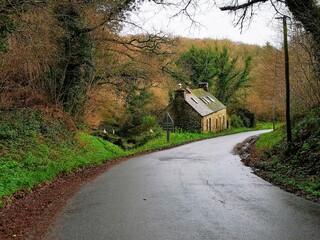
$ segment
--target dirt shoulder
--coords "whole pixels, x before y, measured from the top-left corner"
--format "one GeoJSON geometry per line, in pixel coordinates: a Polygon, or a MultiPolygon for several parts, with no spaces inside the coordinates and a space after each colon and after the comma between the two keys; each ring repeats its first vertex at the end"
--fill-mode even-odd
{"type": "Polygon", "coordinates": [[[78,190],[82,186],[86,183],[92,180],[112,167],[120,163],[129,159],[129,157],[115,160],[111,162],[107,162],[102,165],[87,167],[88,168],[78,170],[70,174],[62,175],[57,176],[53,181],[39,185],[38,187],[28,191],[21,191],[15,194],[8,199],[7,203],[0,211],[0,239],[42,239],[46,234],[49,227],[55,221],[56,217],[60,211],[78,190]]]}

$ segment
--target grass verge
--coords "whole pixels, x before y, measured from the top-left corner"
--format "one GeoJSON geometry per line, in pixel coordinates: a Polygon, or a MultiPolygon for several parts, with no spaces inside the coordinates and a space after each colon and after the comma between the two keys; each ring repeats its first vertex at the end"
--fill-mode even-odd
{"type": "Polygon", "coordinates": [[[250,129],[246,128],[236,129],[232,129],[219,133],[208,133],[204,134],[194,133],[172,133],[170,143],[167,143],[165,131],[157,138],[151,140],[138,148],[125,151],[121,148],[99,137],[93,136],[84,132],[79,132],[73,133],[68,130],[63,122],[51,119],[47,119],[41,113],[30,110],[20,110],[15,112],[1,112],[0,123],[0,206],[3,205],[5,197],[8,200],[13,193],[23,189],[30,190],[34,187],[51,180],[59,174],[69,173],[77,169],[96,164],[100,164],[117,158],[131,155],[170,147],[193,141],[258,129],[250,129]]]}
{"type": "Polygon", "coordinates": [[[320,132],[318,124],[319,116],[315,115],[311,115],[293,128],[293,142],[290,148],[288,146],[286,140],[286,136],[284,128],[280,128],[272,132],[260,135],[253,153],[255,161],[253,161],[253,166],[259,169],[258,174],[264,177],[268,180],[290,191],[314,200],[319,201],[320,199],[320,164],[319,160],[320,152],[320,146],[319,142],[320,132]]]}
{"type": "Polygon", "coordinates": [[[132,150],[128,151],[129,154],[135,154],[139,153],[144,152],[171,147],[194,141],[223,136],[233,134],[250,131],[257,130],[261,130],[266,128],[258,129],[260,128],[238,128],[236,129],[230,129],[222,132],[212,133],[214,132],[202,133],[186,133],[188,132],[182,133],[170,133],[170,143],[167,142],[167,137],[165,132],[159,137],[151,140],[142,146],[132,150]]]}

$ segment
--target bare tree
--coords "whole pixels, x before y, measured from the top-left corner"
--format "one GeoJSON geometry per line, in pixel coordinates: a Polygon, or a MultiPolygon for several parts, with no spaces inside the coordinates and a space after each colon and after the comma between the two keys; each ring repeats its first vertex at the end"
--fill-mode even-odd
{"type": "Polygon", "coordinates": [[[279,12],[278,9],[279,4],[284,4],[287,8],[292,14],[295,20],[301,23],[307,33],[311,35],[314,42],[313,46],[314,50],[315,58],[317,62],[317,77],[320,77],[320,6],[319,1],[313,0],[256,0],[233,0],[228,2],[220,0],[221,3],[225,5],[219,8],[223,11],[242,11],[241,19],[239,23],[242,23],[246,16],[252,17],[254,13],[253,7],[264,3],[270,3],[274,6],[275,10],[279,12]]]}
{"type": "MultiPolygon", "coordinates": [[[[115,51],[128,57],[134,58],[133,52],[142,52],[148,54],[165,54],[167,50],[164,45],[170,42],[165,34],[148,34],[137,36],[119,37],[118,32],[127,21],[127,13],[131,11],[137,11],[142,1],[130,0],[117,0],[113,1],[99,0],[86,1],[82,0],[2,0],[0,4],[0,58],[5,62],[14,54],[18,55],[16,49],[10,49],[9,44],[14,48],[24,46],[23,51],[19,55],[24,56],[27,49],[36,49],[35,37],[46,44],[50,53],[55,48],[50,60],[39,57],[34,62],[39,61],[33,65],[39,65],[37,76],[30,69],[29,60],[18,66],[29,68],[22,71],[30,76],[15,74],[16,69],[8,70],[9,74],[0,74],[0,92],[4,93],[9,91],[15,93],[17,88],[30,88],[46,96],[46,98],[54,104],[59,104],[74,115],[78,114],[76,109],[72,110],[74,104],[70,103],[70,99],[74,99],[80,107],[84,105],[86,91],[90,90],[96,79],[92,74],[94,63],[92,59],[95,47],[100,42],[124,46],[121,51],[114,47],[105,50],[110,52],[115,51]],[[47,19],[40,23],[32,20],[41,14],[47,15],[47,19]],[[42,33],[37,24],[49,29],[51,36],[42,33]],[[75,95],[82,96],[79,100],[75,95]],[[9,51],[8,55],[3,53],[9,51]]],[[[23,59],[21,56],[19,61],[23,59]]]]}

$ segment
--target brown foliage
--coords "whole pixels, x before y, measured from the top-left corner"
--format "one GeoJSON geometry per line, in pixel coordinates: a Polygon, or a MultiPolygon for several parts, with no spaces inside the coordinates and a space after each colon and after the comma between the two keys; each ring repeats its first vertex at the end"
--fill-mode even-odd
{"type": "Polygon", "coordinates": [[[41,88],[43,75],[54,58],[55,47],[51,40],[52,35],[51,20],[43,11],[23,14],[20,15],[21,23],[17,32],[11,35],[10,40],[10,50],[8,53],[0,55],[0,108],[4,109],[20,107],[31,107],[35,105],[44,105],[49,104],[49,100],[46,96],[46,92],[41,88]]]}
{"type": "MultiPolygon", "coordinates": [[[[283,118],[284,112],[283,52],[270,47],[261,47],[254,45],[235,43],[229,40],[195,39],[180,38],[169,41],[164,38],[156,39],[161,43],[168,43],[163,45],[157,45],[151,52],[149,48],[143,53],[142,47],[148,43],[138,41],[142,36],[133,36],[121,37],[111,32],[111,25],[95,29],[91,34],[95,42],[95,52],[93,61],[95,65],[93,80],[88,89],[89,102],[86,106],[85,118],[89,125],[96,127],[102,120],[109,120],[124,121],[126,117],[125,108],[126,89],[133,85],[142,88],[147,88],[154,96],[152,101],[147,107],[149,112],[153,114],[159,112],[167,105],[169,100],[168,93],[176,87],[176,83],[162,71],[164,66],[174,62],[175,54],[164,55],[163,52],[177,53],[187,50],[192,44],[198,47],[219,46],[226,46],[230,49],[230,53],[240,57],[239,65],[243,64],[243,60],[249,55],[253,55],[253,62],[251,90],[246,93],[247,99],[242,99],[241,104],[256,114],[258,119],[270,120],[272,116],[272,109],[274,105],[277,118],[283,118]],[[134,75],[134,79],[123,76],[123,70],[129,71],[130,74],[134,75]],[[127,63],[134,67],[127,69],[127,63]],[[170,42],[179,43],[174,46],[170,42]],[[152,51],[157,51],[157,55],[152,51]]],[[[10,36],[10,52],[0,55],[0,109],[4,109],[24,107],[43,108],[55,108],[60,105],[56,93],[56,79],[46,76],[59,57],[57,49],[56,40],[62,33],[53,16],[47,13],[47,9],[43,8],[20,14],[19,30],[10,36]]],[[[309,51],[310,47],[305,41],[303,45],[294,40],[291,44],[290,54],[291,60],[292,101],[294,112],[299,111],[302,107],[307,109],[319,104],[319,83],[314,76],[314,70],[309,63],[313,61],[309,51]]],[[[92,9],[88,9],[84,15],[89,26],[93,26],[102,20],[104,16],[98,15],[92,18],[87,17],[93,15],[92,9]]],[[[294,38],[301,42],[301,38],[294,38]]]]}
{"type": "Polygon", "coordinates": [[[271,47],[265,47],[259,50],[254,61],[253,68],[253,77],[252,88],[248,97],[248,106],[249,110],[255,113],[257,118],[261,120],[272,120],[273,107],[275,112],[275,117],[280,120],[284,116],[285,108],[285,100],[284,98],[285,90],[283,68],[283,55],[275,49],[271,47]]]}
{"type": "Polygon", "coordinates": [[[105,28],[100,28],[95,31],[94,35],[97,50],[94,56],[95,69],[93,78],[100,79],[92,84],[88,92],[89,100],[86,109],[85,120],[91,127],[97,127],[103,121],[112,122],[116,122],[120,125],[124,124],[127,118],[126,109],[126,99],[130,90],[133,86],[139,89],[146,89],[153,94],[153,101],[146,107],[149,113],[155,113],[165,108],[168,102],[168,88],[172,83],[171,79],[162,72],[162,67],[170,57],[167,53],[171,53],[174,40],[167,40],[163,38],[155,39],[151,39],[156,41],[154,49],[149,48],[143,48],[144,44],[149,44],[150,36],[131,36],[121,37],[111,33],[105,28]]]}

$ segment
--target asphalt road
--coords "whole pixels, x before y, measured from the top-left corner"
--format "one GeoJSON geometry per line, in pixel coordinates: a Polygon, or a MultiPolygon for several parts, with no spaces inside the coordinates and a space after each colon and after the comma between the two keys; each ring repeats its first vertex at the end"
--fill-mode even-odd
{"type": "Polygon", "coordinates": [[[251,173],[251,169],[243,165],[238,156],[231,154],[233,146],[259,131],[227,136],[202,141],[163,151],[150,154],[135,158],[114,167],[84,187],[80,191],[64,210],[47,239],[124,240],[190,240],[218,239],[229,240],[235,239],[256,240],[299,240],[305,240],[320,239],[320,205],[305,200],[292,194],[283,191],[251,173]]]}

